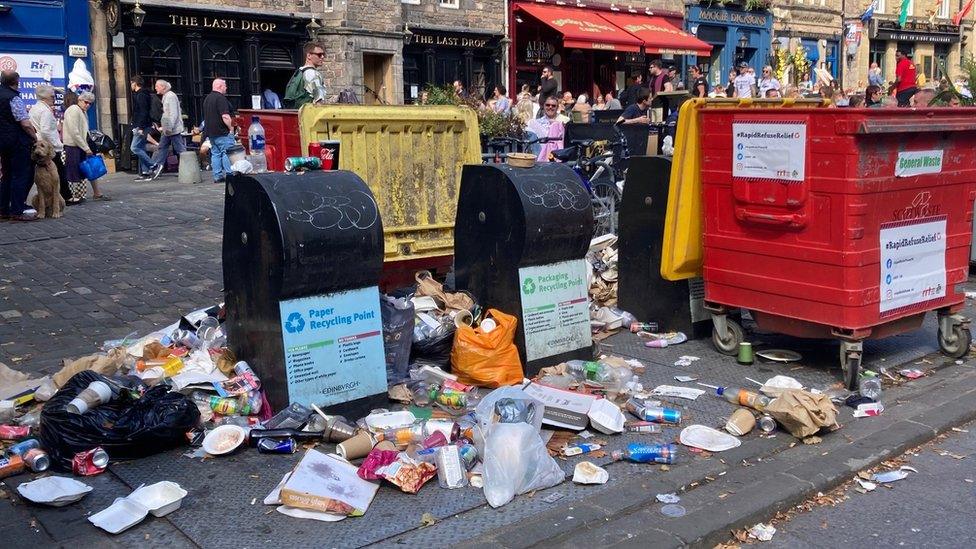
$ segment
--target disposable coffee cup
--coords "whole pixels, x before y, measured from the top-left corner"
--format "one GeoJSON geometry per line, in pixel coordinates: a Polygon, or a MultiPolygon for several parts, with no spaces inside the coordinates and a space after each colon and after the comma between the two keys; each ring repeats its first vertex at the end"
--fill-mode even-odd
{"type": "Polygon", "coordinates": [[[742,365],[750,365],[754,363],[754,352],[751,343],[747,342],[740,342],[738,349],[737,362],[742,365]]]}
{"type": "Polygon", "coordinates": [[[359,433],[337,445],[337,453],[348,461],[366,457],[374,446],[374,442],[368,431],[360,431],[359,433]]]}
{"type": "Polygon", "coordinates": [[[375,449],[387,451],[398,451],[398,449],[393,442],[387,440],[383,440],[376,444],[375,449]]]}
{"type": "Polygon", "coordinates": [[[355,434],[357,428],[342,417],[334,417],[329,420],[326,430],[325,439],[329,442],[339,443],[351,439],[355,434]]]}
{"type": "Polygon", "coordinates": [[[486,334],[492,331],[497,328],[497,323],[493,319],[489,318],[485,318],[480,324],[482,332],[486,334]]]}
{"type": "Polygon", "coordinates": [[[744,408],[738,408],[729,419],[725,427],[728,432],[736,436],[742,436],[750,432],[756,426],[756,420],[752,412],[744,408]]]}
{"type": "Polygon", "coordinates": [[[93,408],[110,400],[112,395],[111,388],[105,383],[101,381],[94,381],[67,405],[65,409],[67,412],[75,414],[83,414],[93,408]]]}
{"type": "Polygon", "coordinates": [[[463,326],[471,326],[473,323],[473,317],[470,311],[465,310],[461,310],[456,313],[453,318],[455,326],[459,328],[463,326]]]}

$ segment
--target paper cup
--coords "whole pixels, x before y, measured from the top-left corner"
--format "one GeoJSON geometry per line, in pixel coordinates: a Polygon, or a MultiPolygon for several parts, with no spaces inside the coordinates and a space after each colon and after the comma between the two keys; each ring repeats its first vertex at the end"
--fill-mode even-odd
{"type": "Polygon", "coordinates": [[[733,413],[726,424],[725,429],[730,433],[737,436],[742,436],[750,432],[756,426],[756,420],[752,412],[744,408],[740,408],[733,413]]]}
{"type": "Polygon", "coordinates": [[[65,409],[68,413],[83,414],[93,408],[110,400],[112,395],[111,389],[106,383],[99,381],[94,381],[67,405],[65,409]]]}
{"type": "Polygon", "coordinates": [[[367,431],[360,431],[359,433],[337,445],[337,452],[340,456],[349,461],[361,458],[367,456],[374,445],[374,441],[367,431]]]}
{"type": "Polygon", "coordinates": [[[463,326],[471,326],[473,323],[473,317],[470,311],[465,310],[461,310],[454,314],[454,318],[453,316],[455,326],[459,328],[463,326]]]}

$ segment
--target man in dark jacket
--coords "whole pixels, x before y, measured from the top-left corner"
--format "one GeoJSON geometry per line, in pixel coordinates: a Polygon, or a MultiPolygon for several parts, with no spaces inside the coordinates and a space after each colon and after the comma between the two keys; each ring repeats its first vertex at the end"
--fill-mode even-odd
{"type": "Polygon", "coordinates": [[[24,221],[36,220],[36,213],[25,204],[33,180],[33,165],[30,158],[33,143],[36,139],[36,132],[29,118],[27,110],[19,91],[19,74],[13,71],[0,73],[0,164],[2,164],[2,178],[0,178],[0,217],[24,221]]]}
{"type": "Polygon", "coordinates": [[[130,88],[132,92],[132,138],[130,150],[139,159],[139,176],[135,181],[151,181],[155,166],[146,149],[147,139],[152,126],[150,115],[152,100],[150,92],[144,86],[144,82],[141,76],[135,75],[130,78],[130,88]]]}
{"type": "Polygon", "coordinates": [[[541,80],[538,90],[538,100],[540,107],[538,115],[540,118],[544,113],[544,108],[542,108],[548,98],[556,95],[558,84],[554,77],[552,67],[548,66],[544,66],[542,69],[541,80]]]}

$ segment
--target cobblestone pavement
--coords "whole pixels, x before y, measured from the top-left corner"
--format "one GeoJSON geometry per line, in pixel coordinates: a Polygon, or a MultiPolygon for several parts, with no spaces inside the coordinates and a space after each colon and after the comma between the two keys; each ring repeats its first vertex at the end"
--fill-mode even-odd
{"type": "MultiPolygon", "coordinates": [[[[12,533],[15,547],[29,544],[194,546],[263,545],[336,545],[457,543],[474,538],[493,546],[521,546],[539,542],[600,516],[626,502],[681,489],[728,472],[728,479],[742,472],[742,463],[764,463],[747,471],[756,476],[779,474],[762,470],[768,461],[781,468],[818,449],[791,446],[792,437],[760,438],[755,433],[743,438],[742,447],[713,457],[685,454],[666,474],[651,466],[610,462],[609,456],[590,460],[609,469],[611,481],[602,487],[580,486],[567,482],[531,497],[522,496],[498,510],[488,507],[479,489],[442,490],[431,484],[416,495],[406,495],[387,485],[381,487],[366,516],[327,524],[284,517],[259,503],[299,457],[262,455],[250,449],[222,459],[190,460],[177,450],[126,463],[113,463],[107,474],[90,479],[96,492],[77,504],[59,510],[26,505],[15,496],[0,499],[0,528],[12,533]],[[162,519],[151,519],[114,538],[89,525],[86,517],[143,483],[176,480],[191,493],[180,510],[162,519]],[[423,512],[429,512],[441,522],[429,528],[418,529],[423,512]],[[554,504],[543,498],[556,492],[562,497],[554,504]]],[[[31,373],[53,373],[63,358],[91,354],[104,340],[122,337],[133,331],[143,334],[177,320],[179,314],[221,301],[222,291],[220,255],[223,187],[211,184],[180,185],[172,175],[153,183],[134,184],[128,176],[113,176],[104,185],[115,200],[71,207],[63,219],[0,225],[0,361],[31,373]]],[[[839,380],[836,343],[797,340],[753,333],[751,338],[757,348],[786,347],[804,354],[802,365],[759,364],[746,368],[715,352],[708,341],[693,341],[664,349],[648,349],[632,334],[620,334],[604,342],[603,351],[641,359],[649,367],[640,380],[647,386],[675,384],[674,375],[690,374],[717,385],[747,385],[746,375],[760,380],[784,372],[811,387],[826,388],[839,380]],[[673,365],[682,354],[701,357],[689,368],[673,365]]],[[[934,322],[930,317],[922,330],[866,345],[866,364],[872,367],[901,365],[937,351],[934,322]]],[[[683,427],[696,423],[720,427],[734,407],[707,394],[694,401],[668,401],[682,410],[681,426],[667,426],[659,436],[623,435],[608,438],[611,451],[633,441],[671,442],[683,427]]],[[[882,426],[904,424],[916,410],[918,398],[907,392],[903,402],[893,402],[885,416],[845,427],[844,438],[830,434],[824,444],[850,444],[882,426]]],[[[650,520],[630,510],[613,531],[637,535],[651,523],[661,522],[655,507],[650,520]]],[[[583,457],[559,461],[568,476],[583,457]]],[[[671,543],[690,538],[664,533],[652,539],[671,543]]],[[[703,514],[722,518],[704,505],[717,500],[701,494],[703,514]]],[[[902,432],[894,428],[884,445],[894,446],[902,432]]],[[[29,475],[6,480],[7,493],[29,475]]],[[[935,357],[930,364],[960,368],[949,361],[935,357]]],[[[916,386],[948,382],[933,375],[916,386]]],[[[694,510],[694,495],[688,497],[689,514],[694,510]]],[[[781,481],[795,482],[795,478],[779,475],[781,481]]]]}

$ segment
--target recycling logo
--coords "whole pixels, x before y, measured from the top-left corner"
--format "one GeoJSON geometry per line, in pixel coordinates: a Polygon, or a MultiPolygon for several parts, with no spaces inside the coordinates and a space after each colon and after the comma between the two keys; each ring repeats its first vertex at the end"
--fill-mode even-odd
{"type": "Polygon", "coordinates": [[[536,288],[534,281],[530,278],[526,278],[523,283],[522,288],[523,293],[527,295],[531,295],[535,292],[536,288]]]}
{"type": "Polygon", "coordinates": [[[305,326],[305,322],[300,313],[296,312],[292,312],[288,317],[284,325],[285,328],[288,333],[298,333],[302,332],[305,326]]]}

